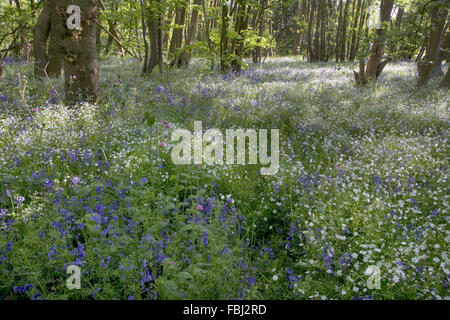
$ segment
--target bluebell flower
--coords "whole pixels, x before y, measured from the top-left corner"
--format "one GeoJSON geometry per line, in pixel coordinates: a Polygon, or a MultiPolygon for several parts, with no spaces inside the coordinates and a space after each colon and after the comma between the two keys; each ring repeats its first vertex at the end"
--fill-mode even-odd
{"type": "Polygon", "coordinates": [[[206,248],[207,246],[208,248],[208,234],[205,230],[205,232],[203,232],[202,237],[202,241],[206,248]]]}
{"type": "Polygon", "coordinates": [[[25,292],[26,292],[31,288],[35,286],[32,284],[27,284],[23,286],[17,286],[13,287],[14,294],[15,293],[21,294],[25,292]]]}

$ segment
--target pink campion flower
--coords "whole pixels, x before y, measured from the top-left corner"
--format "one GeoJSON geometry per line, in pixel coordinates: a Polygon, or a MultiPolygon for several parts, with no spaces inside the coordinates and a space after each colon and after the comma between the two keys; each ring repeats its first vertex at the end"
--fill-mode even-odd
{"type": "Polygon", "coordinates": [[[164,147],[165,145],[164,141],[163,143],[162,141],[160,144],[161,147],[164,147]]]}
{"type": "Polygon", "coordinates": [[[197,205],[197,210],[202,211],[203,211],[204,207],[200,204],[197,205]]]}
{"type": "Polygon", "coordinates": [[[32,108],[32,111],[36,113],[38,112],[38,108],[32,108]]]}

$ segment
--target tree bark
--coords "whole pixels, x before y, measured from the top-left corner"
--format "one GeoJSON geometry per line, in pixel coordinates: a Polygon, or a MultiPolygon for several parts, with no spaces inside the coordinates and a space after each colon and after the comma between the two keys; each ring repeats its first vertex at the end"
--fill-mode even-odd
{"type": "Polygon", "coordinates": [[[423,61],[418,61],[418,69],[419,77],[417,85],[418,87],[426,85],[431,78],[435,76],[443,74],[441,67],[442,60],[439,62],[440,50],[441,38],[448,12],[447,8],[434,7],[431,12],[431,21],[432,29],[429,36],[426,52],[426,54],[423,61]]]}
{"type": "MultiPolygon", "coordinates": [[[[258,34],[261,39],[264,35],[264,32],[266,27],[265,22],[265,16],[266,4],[267,0],[261,0],[261,6],[262,6],[259,17],[259,32],[258,34]]],[[[261,63],[262,59],[262,48],[261,46],[257,46],[255,51],[256,59],[256,63],[261,63]]]]}
{"type": "Polygon", "coordinates": [[[180,49],[182,47],[183,39],[183,33],[186,15],[186,8],[185,3],[182,3],[176,10],[175,22],[176,26],[173,31],[169,49],[169,59],[176,59],[171,63],[174,64],[175,60],[177,60],[175,56],[176,56],[176,51],[180,49]]]}
{"type": "Polygon", "coordinates": [[[354,19],[352,27],[352,34],[350,47],[349,54],[349,58],[348,56],[349,61],[354,61],[356,53],[356,45],[357,35],[360,35],[357,31],[358,24],[358,20],[362,18],[360,13],[361,5],[361,0],[357,1],[356,9],[354,17],[354,19]]]}
{"type": "Polygon", "coordinates": [[[314,15],[316,4],[316,0],[310,0],[309,3],[309,17],[308,21],[307,40],[307,58],[309,62],[315,61],[315,53],[314,53],[312,44],[313,38],[312,40],[313,24],[314,15]]]}
{"type": "Polygon", "coordinates": [[[223,0],[221,7],[221,18],[220,41],[220,69],[222,73],[228,72],[230,66],[228,54],[228,33],[229,23],[228,8],[228,4],[223,0]]]}
{"type": "MultiPolygon", "coordinates": [[[[64,56],[63,51],[61,45],[61,39],[64,38],[66,32],[66,28],[62,28],[61,24],[65,25],[65,21],[61,19],[58,15],[52,14],[50,21],[50,29],[48,51],[48,60],[47,73],[49,77],[57,78],[61,77],[63,72],[64,56]]],[[[57,9],[53,6],[52,11],[57,9]]]]}
{"type": "Polygon", "coordinates": [[[96,46],[96,20],[98,14],[96,8],[97,0],[60,0],[56,2],[56,11],[55,15],[61,23],[55,27],[63,29],[65,34],[61,41],[64,58],[65,91],[67,102],[72,103],[83,101],[93,102],[97,99],[99,91],[98,66],[98,62],[96,46]],[[66,10],[69,5],[78,5],[81,10],[81,30],[69,30],[66,26],[66,20],[68,17],[66,10]]]}
{"type": "Polygon", "coordinates": [[[340,50],[340,55],[341,61],[344,61],[346,57],[346,52],[347,36],[346,38],[347,33],[348,19],[348,15],[350,0],[347,0],[345,6],[344,10],[344,14],[342,23],[341,36],[342,37],[340,45],[341,46],[340,50]]]}
{"type": "Polygon", "coordinates": [[[51,7],[49,1],[45,0],[43,8],[39,16],[36,24],[33,30],[33,46],[34,68],[34,76],[45,76],[45,69],[47,66],[48,60],[46,46],[47,40],[49,36],[50,30],[50,23],[51,7]]]}
{"type": "Polygon", "coordinates": [[[187,35],[185,43],[185,47],[178,57],[178,61],[174,63],[180,67],[186,66],[184,67],[189,67],[192,55],[192,48],[189,47],[194,44],[197,32],[199,16],[197,6],[201,6],[202,0],[194,0],[193,4],[196,7],[192,7],[192,12],[187,35]]]}
{"type": "Polygon", "coordinates": [[[380,6],[381,29],[377,29],[375,32],[375,38],[372,45],[371,52],[367,65],[365,74],[368,82],[369,81],[375,82],[377,80],[387,63],[387,61],[382,61],[383,56],[386,42],[385,43],[383,24],[390,21],[391,13],[393,6],[393,0],[382,0],[380,6]]]}
{"type": "Polygon", "coordinates": [[[151,75],[154,69],[158,64],[159,63],[158,58],[158,30],[157,19],[154,17],[149,17],[147,25],[148,25],[149,32],[150,36],[150,56],[147,67],[146,68],[146,73],[147,75],[151,75]]]}
{"type": "Polygon", "coordinates": [[[450,67],[448,67],[447,71],[444,77],[439,86],[439,88],[449,89],[450,87],[450,67]]]}
{"type": "Polygon", "coordinates": [[[147,26],[145,22],[146,15],[145,14],[145,8],[144,1],[140,0],[141,12],[141,26],[143,34],[144,50],[144,59],[143,63],[142,74],[146,74],[148,61],[149,47],[147,37],[147,26]]]}
{"type": "Polygon", "coordinates": [[[339,10],[338,22],[336,39],[336,62],[340,62],[342,60],[341,57],[341,46],[342,38],[341,31],[342,33],[343,13],[343,1],[341,0],[339,1],[338,12],[339,10]]]}
{"type": "Polygon", "coordinates": [[[236,16],[236,20],[234,30],[238,37],[232,41],[232,45],[231,52],[235,54],[231,62],[231,66],[235,72],[240,72],[242,67],[241,62],[241,58],[243,54],[244,45],[243,42],[244,32],[248,27],[248,22],[247,7],[247,0],[238,0],[237,3],[238,6],[236,16]]]}

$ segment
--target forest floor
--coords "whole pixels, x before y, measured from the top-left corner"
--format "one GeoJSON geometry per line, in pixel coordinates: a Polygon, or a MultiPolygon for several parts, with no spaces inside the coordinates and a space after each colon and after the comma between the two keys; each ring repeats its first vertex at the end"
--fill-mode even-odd
{"type": "Polygon", "coordinates": [[[376,86],[355,88],[350,64],[308,64],[292,58],[274,58],[239,75],[219,75],[197,60],[189,70],[173,70],[147,78],[140,76],[140,65],[125,59],[101,60],[100,80],[102,91],[98,104],[68,108],[60,103],[63,80],[33,79],[31,65],[18,61],[6,60],[4,79],[0,83],[0,299],[230,299],[448,299],[450,278],[448,248],[450,242],[448,176],[448,92],[437,90],[438,80],[423,89],[415,89],[415,64],[391,63],[376,86]],[[193,121],[203,121],[203,128],[280,129],[280,169],[275,176],[260,175],[261,165],[225,166],[174,165],[171,159],[171,134],[175,128],[193,129],[193,121]],[[81,289],[69,290],[66,285],[68,265],[78,265],[81,269],[81,289]]]}

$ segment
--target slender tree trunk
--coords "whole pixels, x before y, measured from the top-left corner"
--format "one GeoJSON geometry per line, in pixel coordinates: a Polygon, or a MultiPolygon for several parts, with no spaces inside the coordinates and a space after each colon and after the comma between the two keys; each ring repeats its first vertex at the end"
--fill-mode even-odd
{"type": "Polygon", "coordinates": [[[147,26],[145,22],[146,15],[145,14],[145,5],[143,0],[140,0],[141,12],[141,26],[143,34],[144,50],[144,58],[142,72],[144,74],[146,74],[147,68],[149,51],[149,47],[147,37],[147,26]]]}
{"type": "Polygon", "coordinates": [[[313,61],[319,61],[320,59],[320,54],[321,50],[320,46],[321,42],[320,41],[321,21],[323,6],[323,0],[318,0],[317,6],[316,23],[314,35],[314,42],[313,40],[314,48],[314,56],[313,61]]]}
{"type": "Polygon", "coordinates": [[[220,49],[220,69],[223,74],[229,71],[230,64],[228,54],[228,34],[229,22],[228,9],[228,5],[226,1],[222,1],[221,10],[221,14],[220,49]]]}
{"type": "Polygon", "coordinates": [[[241,60],[243,55],[244,45],[244,33],[248,28],[249,18],[247,14],[247,0],[238,0],[237,3],[238,5],[236,21],[234,30],[238,36],[232,43],[232,47],[231,52],[234,52],[234,57],[232,61],[232,67],[235,72],[240,72],[242,67],[241,60]]]}
{"type": "Polygon", "coordinates": [[[340,0],[339,3],[338,9],[339,13],[338,20],[337,32],[336,39],[336,62],[340,62],[342,60],[341,57],[341,48],[342,36],[341,31],[342,33],[343,13],[343,0],[340,0]]]}
{"type": "Polygon", "coordinates": [[[354,61],[356,53],[356,43],[358,32],[358,25],[359,19],[361,19],[362,18],[360,12],[361,4],[361,0],[358,0],[357,3],[352,28],[352,34],[350,47],[349,54],[349,58],[348,56],[349,61],[354,61]]]}
{"type": "Polygon", "coordinates": [[[342,37],[340,45],[341,46],[340,50],[340,57],[342,61],[344,61],[346,57],[347,33],[348,19],[348,15],[350,0],[347,0],[345,6],[344,10],[344,14],[342,24],[341,37],[342,37]]]}
{"type": "Polygon", "coordinates": [[[158,57],[158,22],[158,18],[155,12],[149,11],[147,19],[147,23],[150,39],[150,55],[146,69],[146,74],[151,75],[155,67],[159,64],[158,57]]]}
{"type": "MultiPolygon", "coordinates": [[[[162,74],[164,71],[164,67],[163,48],[163,32],[162,28],[163,20],[163,16],[160,14],[158,14],[157,24],[158,24],[157,36],[157,40],[158,60],[159,72],[162,74]]],[[[161,0],[157,1],[161,2],[161,0]]]]}
{"type": "Polygon", "coordinates": [[[327,46],[326,31],[328,23],[328,19],[327,4],[326,5],[327,0],[323,0],[322,5],[321,25],[320,40],[320,60],[323,61],[327,61],[328,59],[327,50],[327,46]]]}
{"type": "Polygon", "coordinates": [[[185,47],[187,46],[180,54],[178,58],[178,62],[176,63],[179,67],[184,66],[188,67],[190,63],[192,56],[192,49],[189,47],[194,44],[197,32],[199,16],[199,13],[196,6],[200,6],[203,0],[194,0],[193,4],[196,7],[192,7],[191,20],[190,18],[189,26],[185,43],[185,47]]]}
{"type": "Polygon", "coordinates": [[[315,59],[315,55],[313,51],[312,40],[313,24],[314,15],[316,4],[316,0],[310,0],[309,3],[309,17],[308,21],[307,42],[307,58],[309,62],[314,61],[315,59]]]}
{"type": "MultiPolygon", "coordinates": [[[[295,28],[294,32],[293,51],[293,55],[298,55],[300,52],[299,48],[302,35],[299,26],[296,25],[295,28]]],[[[295,3],[294,13],[294,17],[300,21],[302,21],[301,15],[302,13],[301,9],[302,3],[295,3]]]]}
{"type": "Polygon", "coordinates": [[[357,34],[356,45],[354,50],[353,57],[357,57],[356,56],[359,50],[360,43],[361,37],[364,27],[364,25],[368,16],[368,13],[365,12],[366,8],[366,4],[367,4],[366,0],[363,0],[363,2],[361,8],[360,21],[357,34]]]}
{"type": "MultiPolygon", "coordinates": [[[[167,26],[171,24],[174,18],[174,16],[175,10],[171,7],[170,6],[167,10],[167,13],[166,18],[164,21],[164,26],[167,26]]],[[[162,39],[163,45],[163,51],[167,51],[169,46],[170,34],[170,32],[168,31],[164,31],[163,34],[163,41],[162,39]]]]}
{"type": "Polygon", "coordinates": [[[210,52],[210,59],[209,57],[210,63],[210,68],[213,72],[215,63],[213,53],[214,52],[211,39],[210,36],[210,19],[207,12],[205,0],[203,0],[202,3],[203,12],[204,18],[205,31],[205,35],[208,46],[208,48],[210,52]]]}
{"type": "Polygon", "coordinates": [[[176,26],[173,31],[169,49],[169,59],[176,59],[171,63],[172,65],[177,61],[174,61],[178,59],[175,58],[177,50],[181,49],[182,44],[183,40],[183,32],[185,23],[186,13],[186,3],[182,3],[176,10],[175,22],[176,26]]]}
{"type": "MultiPolygon", "coordinates": [[[[266,6],[267,0],[261,0],[261,6],[262,6],[259,17],[259,31],[258,35],[261,39],[264,35],[264,32],[266,27],[265,22],[265,16],[266,6]]],[[[256,49],[256,61],[257,63],[261,63],[262,59],[262,48],[261,46],[257,46],[256,49]]]]}

